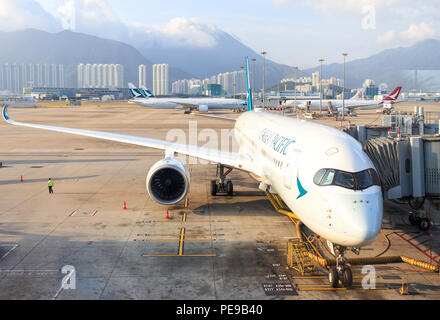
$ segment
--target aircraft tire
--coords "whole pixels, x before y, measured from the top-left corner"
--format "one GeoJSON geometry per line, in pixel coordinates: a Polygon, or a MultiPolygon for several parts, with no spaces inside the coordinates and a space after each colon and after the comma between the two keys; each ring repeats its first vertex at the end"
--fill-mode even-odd
{"type": "Polygon", "coordinates": [[[411,225],[415,226],[420,225],[421,221],[421,218],[417,216],[414,214],[410,214],[409,217],[409,221],[411,225]]]}
{"type": "Polygon", "coordinates": [[[330,287],[336,288],[338,284],[339,278],[338,273],[336,267],[332,266],[329,271],[328,277],[329,283],[332,286],[330,287]]]}
{"type": "Polygon", "coordinates": [[[345,288],[350,288],[352,285],[353,280],[352,273],[351,269],[349,268],[344,268],[342,275],[342,280],[341,278],[342,283],[345,288]]]}
{"type": "Polygon", "coordinates": [[[227,181],[226,186],[227,195],[229,196],[233,196],[233,185],[231,181],[227,181]]]}
{"type": "Polygon", "coordinates": [[[420,219],[419,217],[420,220],[419,227],[421,231],[428,231],[430,226],[430,221],[428,219],[424,218],[420,219]]]}
{"type": "Polygon", "coordinates": [[[216,196],[217,192],[217,184],[216,180],[212,180],[211,183],[211,194],[212,196],[216,196]]]}

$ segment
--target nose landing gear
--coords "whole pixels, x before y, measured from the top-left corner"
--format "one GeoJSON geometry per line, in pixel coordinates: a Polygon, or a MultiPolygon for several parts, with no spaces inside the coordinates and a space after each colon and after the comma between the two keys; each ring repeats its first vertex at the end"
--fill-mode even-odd
{"type": "Polygon", "coordinates": [[[351,269],[346,265],[346,259],[344,255],[346,248],[339,246],[335,246],[335,250],[338,255],[336,259],[336,266],[332,266],[329,271],[328,277],[329,283],[333,288],[337,288],[340,280],[344,288],[350,288],[352,285],[353,278],[351,269]]]}
{"type": "Polygon", "coordinates": [[[231,180],[226,180],[226,176],[231,172],[233,168],[224,166],[219,164],[217,166],[217,180],[212,180],[211,183],[211,195],[216,197],[217,193],[225,193],[229,196],[233,196],[233,184],[231,180]],[[224,170],[227,169],[226,171],[224,170]]]}

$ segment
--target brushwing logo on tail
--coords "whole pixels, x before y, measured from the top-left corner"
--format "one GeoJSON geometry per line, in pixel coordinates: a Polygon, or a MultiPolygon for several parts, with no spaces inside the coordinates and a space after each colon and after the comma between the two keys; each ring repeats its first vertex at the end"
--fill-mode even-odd
{"type": "Polygon", "coordinates": [[[402,87],[398,86],[400,87],[396,87],[393,92],[384,99],[384,101],[393,101],[397,100],[398,96],[399,97],[402,87]]]}

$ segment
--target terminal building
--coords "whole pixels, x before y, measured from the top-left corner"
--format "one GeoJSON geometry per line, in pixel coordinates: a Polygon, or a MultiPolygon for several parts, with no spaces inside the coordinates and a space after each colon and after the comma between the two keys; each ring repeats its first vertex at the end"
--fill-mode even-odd
{"type": "Polygon", "coordinates": [[[38,100],[102,100],[106,99],[111,100],[123,100],[132,98],[129,88],[57,88],[35,87],[28,87],[23,89],[23,96],[38,100]]]}

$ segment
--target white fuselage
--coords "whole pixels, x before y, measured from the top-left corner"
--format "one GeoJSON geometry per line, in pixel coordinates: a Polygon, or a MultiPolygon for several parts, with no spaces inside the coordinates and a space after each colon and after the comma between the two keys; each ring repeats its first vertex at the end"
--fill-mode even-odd
{"type": "Polygon", "coordinates": [[[176,98],[170,97],[168,98],[153,97],[149,98],[134,98],[128,102],[136,104],[143,106],[152,108],[165,109],[197,109],[201,110],[206,109],[243,109],[246,105],[246,101],[238,99],[216,98],[176,98]]]}
{"type": "MultiPolygon", "coordinates": [[[[356,100],[347,99],[345,102],[345,107],[353,109],[374,109],[378,108],[382,106],[381,101],[356,100]]],[[[297,101],[296,106],[301,109],[305,109],[308,102],[312,110],[319,110],[321,107],[321,100],[309,100],[307,101],[297,101]]],[[[342,101],[344,100],[326,99],[322,101],[322,110],[328,110],[327,104],[330,103],[333,109],[340,110],[343,106],[344,102],[342,101]]],[[[289,100],[285,103],[290,106],[295,104],[294,100],[289,100]]]]}
{"type": "Polygon", "coordinates": [[[373,164],[358,142],[350,136],[337,129],[315,123],[262,112],[246,112],[238,118],[235,128],[235,134],[240,146],[239,153],[251,161],[255,175],[281,197],[288,207],[297,215],[306,226],[319,235],[336,244],[348,247],[361,247],[373,241],[380,231],[382,222],[382,200],[381,187],[374,185],[361,191],[348,189],[336,185],[320,186],[314,183],[314,176],[321,169],[334,169],[354,173],[373,168],[373,164]]]}

